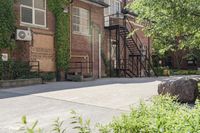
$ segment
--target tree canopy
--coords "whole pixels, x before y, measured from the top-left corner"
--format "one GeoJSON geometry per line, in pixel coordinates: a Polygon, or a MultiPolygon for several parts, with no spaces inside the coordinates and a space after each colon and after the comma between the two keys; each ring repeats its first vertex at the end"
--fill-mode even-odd
{"type": "Polygon", "coordinates": [[[176,50],[186,48],[200,48],[200,0],[134,0],[129,6],[128,8],[132,11],[138,14],[138,18],[137,18],[139,22],[145,24],[144,30],[147,36],[151,36],[155,50],[157,50],[161,53],[166,53],[164,52],[170,49],[171,50],[176,50]]]}

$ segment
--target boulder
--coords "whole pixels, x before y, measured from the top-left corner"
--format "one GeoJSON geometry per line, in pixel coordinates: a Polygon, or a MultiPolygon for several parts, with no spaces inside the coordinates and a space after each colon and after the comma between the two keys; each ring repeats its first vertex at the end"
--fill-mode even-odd
{"type": "Polygon", "coordinates": [[[172,96],[177,96],[177,97],[180,102],[187,103],[194,103],[196,99],[197,98],[199,93],[198,88],[198,81],[194,79],[185,77],[185,78],[176,79],[165,81],[159,84],[158,87],[158,94],[162,94],[163,95],[168,94],[172,96]]]}

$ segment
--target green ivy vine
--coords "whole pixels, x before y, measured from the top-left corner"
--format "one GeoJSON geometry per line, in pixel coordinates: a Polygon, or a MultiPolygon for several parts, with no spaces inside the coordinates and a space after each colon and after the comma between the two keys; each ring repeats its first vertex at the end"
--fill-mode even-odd
{"type": "Polygon", "coordinates": [[[11,49],[13,48],[15,43],[13,35],[15,31],[15,17],[13,8],[14,2],[13,0],[0,0],[0,50],[5,49],[13,50],[11,49]]]}
{"type": "Polygon", "coordinates": [[[64,8],[70,4],[71,0],[48,0],[48,7],[51,12],[55,15],[56,23],[56,31],[55,35],[56,49],[56,62],[57,70],[60,71],[67,71],[69,63],[70,53],[70,17],[69,13],[65,13],[63,12],[64,8]]]}

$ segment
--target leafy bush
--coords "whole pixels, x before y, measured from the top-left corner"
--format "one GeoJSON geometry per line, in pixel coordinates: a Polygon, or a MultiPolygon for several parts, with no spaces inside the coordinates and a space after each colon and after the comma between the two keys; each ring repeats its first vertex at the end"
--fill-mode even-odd
{"type": "Polygon", "coordinates": [[[154,68],[155,71],[158,76],[163,76],[163,67],[158,67],[154,68]]]}
{"type": "MultiPolygon", "coordinates": [[[[157,96],[152,99],[152,103],[148,105],[142,102],[137,108],[132,108],[131,112],[127,114],[124,114],[120,117],[115,119],[109,124],[105,126],[98,124],[97,127],[100,133],[196,133],[200,132],[200,102],[197,101],[195,106],[191,107],[185,104],[178,103],[176,98],[173,98],[169,96],[157,96]]],[[[72,112],[73,115],[72,118],[73,119],[72,124],[76,124],[74,129],[77,129],[77,133],[91,133],[90,123],[88,119],[85,123],[80,116],[75,113],[77,112],[72,112]]],[[[58,121],[54,125],[53,129],[61,129],[54,133],[57,133],[66,133],[66,129],[62,127],[62,121],[58,121]]],[[[35,133],[37,132],[28,132],[29,129],[32,131],[32,126],[36,130],[37,121],[29,128],[27,128],[27,122],[25,122],[25,129],[28,133],[35,133]]]]}
{"type": "MultiPolygon", "coordinates": [[[[200,75],[200,71],[196,70],[182,70],[170,69],[172,70],[168,69],[169,70],[170,72],[170,74],[175,75],[200,75]]],[[[168,68],[162,67],[155,67],[154,69],[158,75],[159,76],[166,76],[164,74],[164,70],[165,70],[168,68]]]]}
{"type": "Polygon", "coordinates": [[[35,76],[35,73],[34,75],[30,75],[34,73],[32,72],[31,71],[31,67],[30,67],[28,62],[16,61],[8,60],[10,61],[3,62],[5,61],[0,61],[0,69],[1,79],[7,80],[16,79],[23,79],[35,76]]]}
{"type": "Polygon", "coordinates": [[[16,62],[11,61],[11,68],[13,76],[13,79],[24,79],[28,77],[29,76],[30,76],[31,67],[30,67],[28,62],[14,61],[16,62]]]}
{"type": "Polygon", "coordinates": [[[55,77],[55,73],[53,72],[43,73],[45,72],[39,73],[35,71],[31,71],[31,65],[30,67],[29,62],[19,61],[14,61],[10,60],[8,61],[0,61],[0,79],[3,80],[7,80],[24,79],[38,78],[42,78],[42,80],[46,81],[50,81],[54,79],[55,77]]]}
{"type": "MultiPolygon", "coordinates": [[[[74,127],[72,128],[75,130],[77,130],[77,133],[91,133],[90,122],[90,120],[89,119],[84,121],[83,118],[74,111],[71,111],[72,116],[71,119],[72,120],[71,123],[74,127]]],[[[44,132],[41,128],[37,127],[38,125],[38,121],[36,121],[32,124],[28,123],[26,116],[23,116],[22,119],[22,128],[21,126],[20,131],[22,131],[26,133],[44,133],[44,132]]],[[[53,122],[51,131],[53,131],[53,133],[67,133],[67,128],[64,128],[64,121],[63,121],[58,118],[53,122]]]]}
{"type": "Polygon", "coordinates": [[[55,73],[54,72],[50,72],[46,73],[42,72],[44,73],[40,73],[40,77],[41,77],[43,81],[50,81],[54,79],[55,79],[55,73]]]}
{"type": "Polygon", "coordinates": [[[196,70],[173,70],[173,74],[176,75],[200,75],[200,71],[196,70]]]}
{"type": "Polygon", "coordinates": [[[122,117],[115,119],[110,125],[112,126],[110,126],[114,133],[195,133],[200,132],[200,126],[199,128],[200,120],[200,105],[198,101],[197,105],[193,108],[192,108],[186,105],[181,105],[180,103],[176,102],[176,99],[168,96],[160,96],[153,99],[153,103],[149,106],[143,103],[142,102],[138,108],[133,108],[130,114],[126,114],[121,116],[122,117]]]}

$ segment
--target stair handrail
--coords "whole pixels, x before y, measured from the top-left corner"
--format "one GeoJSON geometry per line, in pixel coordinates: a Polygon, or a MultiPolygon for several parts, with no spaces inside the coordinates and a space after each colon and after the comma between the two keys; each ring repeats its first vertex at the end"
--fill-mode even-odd
{"type": "MultiPolygon", "coordinates": [[[[141,55],[146,58],[146,56],[142,54],[144,53],[141,52],[141,49],[140,49],[135,41],[131,35],[131,38],[136,46],[137,49],[140,54],[141,55]]],[[[146,66],[143,66],[145,65],[141,62],[142,67],[145,69],[146,73],[148,73],[147,69],[146,71],[146,66]]],[[[127,27],[125,27],[127,30],[129,33],[129,29],[128,31],[127,27]]],[[[146,59],[145,58],[145,60],[146,60],[146,59]]]]}
{"type": "MultiPolygon", "coordinates": [[[[148,64],[149,64],[155,75],[155,76],[159,76],[157,74],[155,71],[149,59],[149,61],[147,55],[143,55],[139,48],[138,48],[138,46],[137,47],[141,55],[145,57],[145,60],[147,60],[149,62],[148,64]]],[[[141,41],[138,35],[137,35],[137,33],[134,33],[135,36],[136,36],[136,38],[139,41],[140,44],[139,44],[140,48],[143,46],[143,43],[141,41]]],[[[128,17],[127,18],[128,23],[131,26],[132,29],[134,29],[134,27],[132,25],[128,17]]],[[[151,74],[147,70],[147,73],[151,74]]],[[[143,67],[145,66],[142,63],[143,67]]],[[[129,31],[128,29],[127,29],[129,31]]],[[[136,45],[137,45],[137,44],[136,45]]]]}

